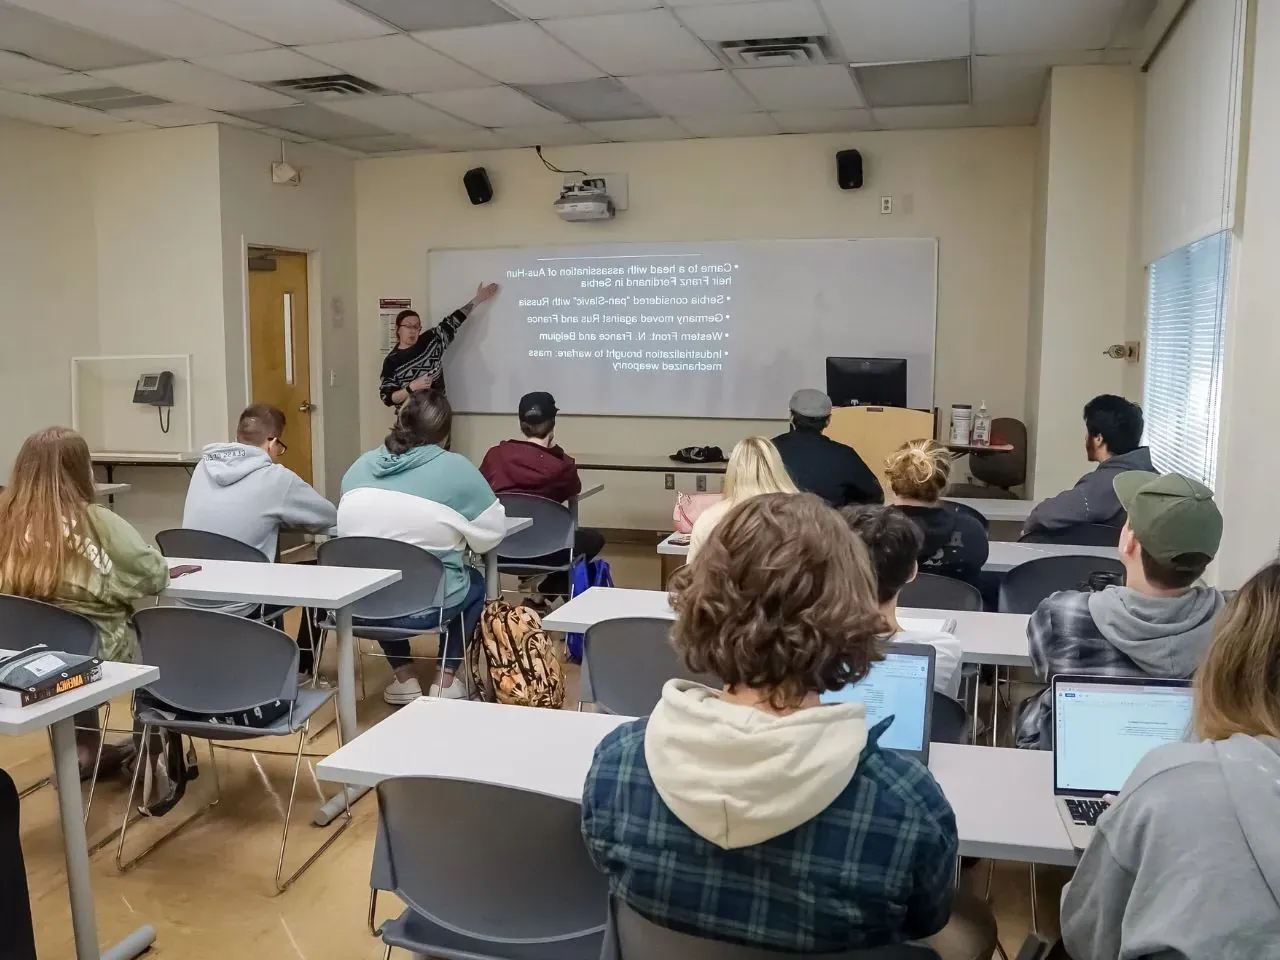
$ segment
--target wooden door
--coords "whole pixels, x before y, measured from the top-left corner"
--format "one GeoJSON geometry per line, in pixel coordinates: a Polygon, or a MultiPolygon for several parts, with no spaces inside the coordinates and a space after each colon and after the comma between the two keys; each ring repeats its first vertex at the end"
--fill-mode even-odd
{"type": "Polygon", "coordinates": [[[268,256],[255,252],[250,254],[249,281],[249,313],[251,380],[251,402],[272,404],[284,412],[287,424],[282,439],[288,449],[280,461],[308,483],[312,482],[311,393],[307,256],[301,253],[272,253],[268,256]]]}

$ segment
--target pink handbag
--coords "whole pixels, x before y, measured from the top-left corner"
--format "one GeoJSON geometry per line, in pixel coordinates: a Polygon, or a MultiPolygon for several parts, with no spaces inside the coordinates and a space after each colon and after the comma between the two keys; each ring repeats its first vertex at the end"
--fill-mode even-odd
{"type": "Polygon", "coordinates": [[[683,534],[690,534],[697,519],[706,509],[723,499],[722,494],[714,493],[704,493],[690,494],[679,491],[673,511],[673,525],[675,532],[683,534]]]}

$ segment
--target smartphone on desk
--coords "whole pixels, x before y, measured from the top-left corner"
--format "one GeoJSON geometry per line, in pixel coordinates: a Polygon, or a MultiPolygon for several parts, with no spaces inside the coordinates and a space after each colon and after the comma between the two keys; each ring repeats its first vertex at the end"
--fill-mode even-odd
{"type": "Polygon", "coordinates": [[[200,565],[190,564],[184,564],[170,568],[169,571],[171,578],[178,578],[193,573],[198,572],[203,569],[200,565]]]}
{"type": "Polygon", "coordinates": [[[674,546],[689,546],[691,542],[691,534],[674,534],[669,537],[669,543],[674,546]]]}

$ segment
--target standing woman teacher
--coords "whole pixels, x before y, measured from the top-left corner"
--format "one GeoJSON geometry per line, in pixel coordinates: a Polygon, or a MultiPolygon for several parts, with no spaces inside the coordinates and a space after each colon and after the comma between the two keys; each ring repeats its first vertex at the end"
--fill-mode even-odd
{"type": "Polygon", "coordinates": [[[396,347],[385,357],[380,377],[380,396],[387,406],[398,407],[406,401],[412,393],[430,389],[445,392],[442,367],[444,353],[461,326],[477,306],[495,296],[500,289],[496,283],[480,285],[474,298],[430,330],[423,331],[420,315],[412,310],[402,311],[396,318],[396,347]]]}

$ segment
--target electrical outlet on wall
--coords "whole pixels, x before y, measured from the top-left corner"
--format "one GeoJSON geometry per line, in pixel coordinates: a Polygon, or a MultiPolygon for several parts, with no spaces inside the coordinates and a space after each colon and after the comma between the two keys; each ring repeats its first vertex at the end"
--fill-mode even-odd
{"type": "Polygon", "coordinates": [[[893,198],[890,196],[885,196],[880,198],[880,213],[883,215],[891,215],[893,212],[893,198]]]}
{"type": "Polygon", "coordinates": [[[665,476],[665,489],[669,491],[675,489],[675,479],[674,474],[668,473],[665,476]]]}
{"type": "Polygon", "coordinates": [[[696,479],[696,491],[705,493],[707,489],[707,478],[705,475],[699,474],[696,479]]]}

